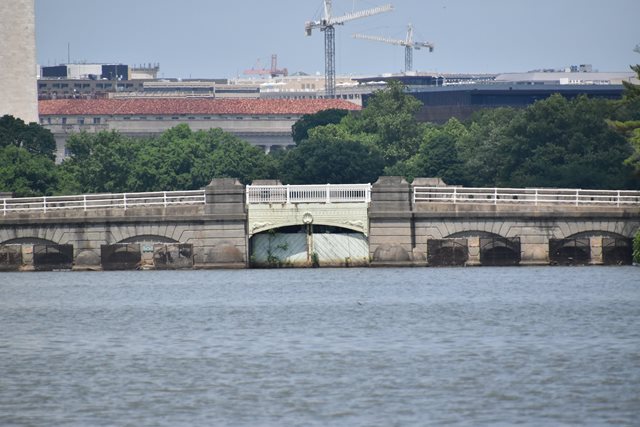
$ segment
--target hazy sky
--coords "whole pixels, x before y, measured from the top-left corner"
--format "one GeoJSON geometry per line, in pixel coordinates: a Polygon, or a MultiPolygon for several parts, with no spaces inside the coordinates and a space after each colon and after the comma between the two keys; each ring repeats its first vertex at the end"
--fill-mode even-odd
{"type": "MultiPolygon", "coordinates": [[[[632,50],[640,41],[640,0],[334,0],[334,15],[390,3],[394,5],[393,12],[350,22],[336,28],[336,69],[338,74],[374,75],[401,71],[404,66],[404,48],[351,38],[354,32],[404,39],[408,22],[414,25],[417,40],[430,41],[436,45],[433,53],[423,50],[414,52],[414,69],[420,71],[459,72],[492,72],[525,71],[542,68],[560,68],[574,64],[591,64],[600,71],[628,71],[629,64],[640,62],[640,56],[632,50]]],[[[160,62],[161,77],[203,78],[234,77],[259,64],[269,69],[271,53],[278,54],[279,67],[287,67],[290,73],[301,71],[308,73],[324,72],[324,34],[315,30],[311,37],[304,36],[304,22],[321,18],[322,0],[35,0],[38,60],[41,65],[51,65],[67,61],[67,47],[69,42],[72,62],[118,62],[132,65],[151,62],[160,62]]]]}

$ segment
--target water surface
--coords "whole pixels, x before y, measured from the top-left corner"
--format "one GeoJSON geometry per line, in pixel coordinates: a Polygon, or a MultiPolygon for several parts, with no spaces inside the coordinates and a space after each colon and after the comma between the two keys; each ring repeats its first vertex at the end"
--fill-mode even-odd
{"type": "Polygon", "coordinates": [[[66,273],[0,273],[0,425],[49,426],[121,425],[154,426],[226,425],[348,426],[392,425],[637,425],[640,418],[640,269],[633,267],[482,268],[345,269],[66,273]]]}

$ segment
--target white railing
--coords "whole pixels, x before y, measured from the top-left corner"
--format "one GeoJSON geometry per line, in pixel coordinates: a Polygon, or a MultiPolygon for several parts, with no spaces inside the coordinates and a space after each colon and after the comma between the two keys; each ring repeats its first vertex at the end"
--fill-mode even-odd
{"type": "Polygon", "coordinates": [[[519,189],[515,188],[476,188],[454,187],[415,187],[413,193],[413,204],[424,202],[462,204],[502,204],[558,205],[627,207],[640,207],[640,191],[618,190],[592,190],[570,189],[534,188],[519,189]]]}
{"type": "Polygon", "coordinates": [[[0,199],[0,209],[4,215],[11,212],[25,211],[30,212],[48,212],[56,210],[75,210],[108,209],[125,209],[137,207],[145,207],[160,206],[165,207],[177,205],[194,205],[205,204],[205,195],[204,190],[194,190],[192,191],[152,192],[138,193],[116,193],[42,197],[16,198],[6,198],[0,199]]]}
{"type": "Polygon", "coordinates": [[[371,199],[371,184],[327,184],[325,185],[278,185],[260,186],[248,185],[246,188],[246,198],[247,204],[279,204],[302,203],[369,203],[371,199]]]}

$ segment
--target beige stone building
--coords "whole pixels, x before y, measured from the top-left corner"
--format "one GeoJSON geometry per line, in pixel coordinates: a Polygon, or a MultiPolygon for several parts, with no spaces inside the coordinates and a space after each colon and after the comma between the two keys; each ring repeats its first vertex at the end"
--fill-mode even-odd
{"type": "Polygon", "coordinates": [[[87,99],[40,100],[39,104],[40,122],[44,127],[52,131],[57,143],[57,157],[59,161],[66,157],[65,142],[71,134],[85,131],[89,133],[114,130],[128,136],[141,137],[157,135],[181,123],[187,123],[192,130],[206,130],[218,127],[268,151],[285,148],[294,144],[291,134],[291,126],[305,114],[311,114],[328,109],[360,110],[360,107],[349,101],[334,99],[303,99],[299,100],[281,99],[268,100],[260,99],[169,98],[146,99],[87,99]]]}

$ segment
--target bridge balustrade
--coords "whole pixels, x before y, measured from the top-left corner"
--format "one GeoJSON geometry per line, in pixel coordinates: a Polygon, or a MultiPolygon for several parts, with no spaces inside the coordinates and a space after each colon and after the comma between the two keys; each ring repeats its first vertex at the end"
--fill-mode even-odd
{"type": "Polygon", "coordinates": [[[371,184],[327,184],[325,185],[262,185],[258,186],[250,185],[246,186],[246,200],[247,204],[284,204],[307,203],[369,203],[371,200],[371,184]]]}
{"type": "Polygon", "coordinates": [[[504,204],[551,205],[597,206],[618,207],[635,207],[640,206],[640,191],[624,190],[592,190],[570,189],[532,188],[476,188],[454,187],[415,187],[413,193],[413,204],[424,202],[462,204],[504,204]]]}
{"type": "Polygon", "coordinates": [[[192,205],[205,204],[205,190],[188,191],[154,192],[130,193],[87,194],[83,195],[37,197],[19,198],[6,198],[0,199],[0,208],[5,216],[9,213],[22,211],[31,212],[45,212],[56,210],[82,210],[86,211],[92,209],[125,209],[137,207],[146,207],[161,206],[165,207],[177,205],[192,205]]]}

